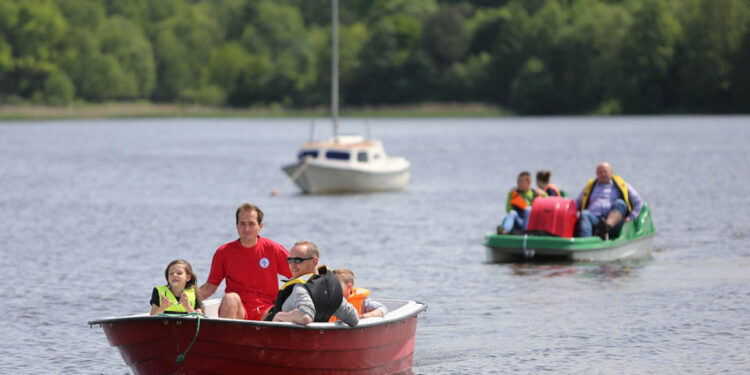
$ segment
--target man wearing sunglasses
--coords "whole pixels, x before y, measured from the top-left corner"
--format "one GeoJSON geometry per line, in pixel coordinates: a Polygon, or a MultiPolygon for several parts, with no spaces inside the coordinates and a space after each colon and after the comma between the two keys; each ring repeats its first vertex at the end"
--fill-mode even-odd
{"type": "Polygon", "coordinates": [[[357,325],[359,320],[357,310],[344,298],[340,283],[332,271],[325,266],[318,267],[319,252],[317,247],[314,243],[307,241],[301,241],[294,244],[287,259],[294,278],[283,285],[274,304],[265,320],[297,323],[302,325],[306,325],[312,322],[328,322],[331,316],[335,316],[340,320],[352,327],[357,325]]]}
{"type": "Polygon", "coordinates": [[[236,225],[239,238],[222,246],[215,251],[208,280],[200,289],[201,297],[205,299],[214,293],[224,279],[226,283],[225,294],[220,305],[219,316],[223,318],[254,320],[261,320],[265,312],[272,307],[278,290],[278,274],[288,277],[292,276],[286,258],[290,255],[283,246],[269,239],[260,236],[259,232],[263,227],[263,213],[258,207],[244,202],[236,211],[236,225]]]}

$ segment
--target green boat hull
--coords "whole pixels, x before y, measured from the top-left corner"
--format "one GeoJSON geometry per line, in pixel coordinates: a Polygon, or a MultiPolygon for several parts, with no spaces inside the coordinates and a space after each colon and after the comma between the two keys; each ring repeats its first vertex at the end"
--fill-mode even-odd
{"type": "Polygon", "coordinates": [[[617,238],[605,241],[598,237],[583,237],[565,238],[550,236],[486,234],[485,239],[485,245],[487,249],[487,261],[492,262],[537,261],[567,261],[610,262],[631,259],[645,258],[651,256],[653,236],[655,232],[648,204],[645,203],[637,220],[625,222],[617,238]]]}

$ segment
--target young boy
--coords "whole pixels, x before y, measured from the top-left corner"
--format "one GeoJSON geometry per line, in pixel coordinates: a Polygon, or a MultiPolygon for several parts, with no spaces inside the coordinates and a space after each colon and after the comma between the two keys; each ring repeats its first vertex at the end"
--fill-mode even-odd
{"type": "MultiPolygon", "coordinates": [[[[363,319],[371,317],[382,317],[389,311],[385,305],[369,298],[370,291],[365,288],[354,288],[354,275],[351,270],[344,268],[339,268],[332,271],[340,281],[344,297],[358,310],[359,318],[363,319]]],[[[335,317],[332,317],[330,321],[336,321],[335,317]]]]}
{"type": "Polygon", "coordinates": [[[506,206],[506,211],[509,214],[504,218],[502,223],[497,229],[497,234],[508,234],[515,228],[519,228],[523,231],[525,231],[529,219],[533,200],[538,197],[545,197],[548,195],[539,188],[531,189],[531,176],[529,172],[523,171],[518,175],[517,182],[517,187],[511,190],[508,194],[506,206]]]}

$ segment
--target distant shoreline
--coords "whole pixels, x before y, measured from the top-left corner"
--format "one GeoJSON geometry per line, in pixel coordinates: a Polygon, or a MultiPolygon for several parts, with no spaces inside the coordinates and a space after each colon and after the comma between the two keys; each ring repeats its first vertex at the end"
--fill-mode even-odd
{"type": "MultiPolygon", "coordinates": [[[[150,118],[154,117],[175,118],[185,117],[248,118],[285,118],[330,117],[330,110],[326,107],[321,107],[298,109],[288,109],[277,106],[242,108],[216,107],[194,105],[143,103],[77,104],[63,107],[27,105],[0,105],[0,120],[39,120],[62,119],[129,118],[150,118]]],[[[364,107],[349,107],[340,109],[340,117],[370,117],[374,118],[407,117],[513,117],[513,113],[498,107],[482,104],[446,103],[430,103],[417,105],[364,107]]]]}

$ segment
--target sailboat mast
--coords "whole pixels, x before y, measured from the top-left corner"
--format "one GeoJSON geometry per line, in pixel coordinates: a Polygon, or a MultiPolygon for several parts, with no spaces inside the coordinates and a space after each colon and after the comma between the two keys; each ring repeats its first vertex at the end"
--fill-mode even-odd
{"type": "Polygon", "coordinates": [[[337,141],[338,135],[338,122],[339,92],[338,88],[339,86],[339,72],[338,61],[339,57],[338,44],[338,0],[332,0],[332,73],[331,96],[331,107],[333,127],[333,135],[337,141]]]}

